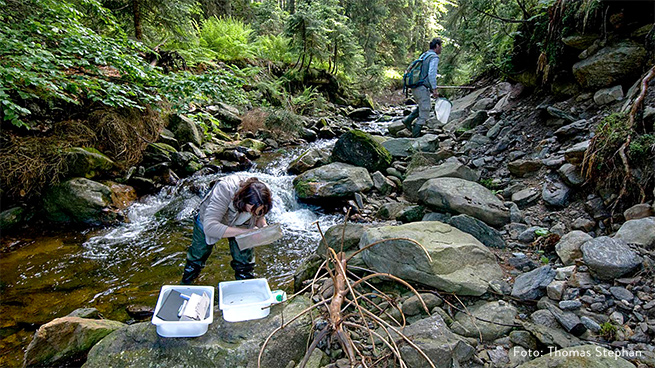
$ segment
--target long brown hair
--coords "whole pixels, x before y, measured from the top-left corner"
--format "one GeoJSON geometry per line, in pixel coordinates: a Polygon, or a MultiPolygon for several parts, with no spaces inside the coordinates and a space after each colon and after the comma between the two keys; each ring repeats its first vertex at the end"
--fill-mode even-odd
{"type": "Polygon", "coordinates": [[[253,210],[253,215],[260,217],[268,213],[272,207],[272,198],[270,190],[264,183],[260,182],[257,178],[251,177],[241,184],[241,186],[234,196],[233,203],[236,209],[242,212],[246,212],[246,205],[250,204],[253,205],[252,212],[253,210]]]}

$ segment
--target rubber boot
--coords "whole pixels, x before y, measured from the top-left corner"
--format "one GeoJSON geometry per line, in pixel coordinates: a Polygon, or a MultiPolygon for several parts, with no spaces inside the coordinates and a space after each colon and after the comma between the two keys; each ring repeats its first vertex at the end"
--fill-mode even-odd
{"type": "Polygon", "coordinates": [[[420,135],[422,127],[422,125],[416,124],[415,124],[412,129],[412,137],[414,138],[418,138],[420,135]]]}
{"type": "Polygon", "coordinates": [[[193,283],[198,277],[202,269],[203,268],[201,264],[187,260],[181,282],[182,285],[188,285],[193,283]]]}
{"type": "Polygon", "coordinates": [[[229,263],[235,272],[235,280],[242,280],[251,279],[255,278],[254,272],[254,263],[244,263],[233,260],[229,263]]]}

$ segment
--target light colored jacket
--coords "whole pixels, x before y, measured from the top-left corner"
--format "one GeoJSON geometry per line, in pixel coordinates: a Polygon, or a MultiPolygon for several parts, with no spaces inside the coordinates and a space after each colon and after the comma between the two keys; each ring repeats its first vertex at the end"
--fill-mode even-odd
{"type": "Polygon", "coordinates": [[[225,230],[229,227],[254,227],[254,219],[249,212],[240,212],[234,207],[233,200],[234,196],[239,189],[241,185],[248,177],[235,174],[221,178],[204,198],[199,207],[198,214],[200,223],[202,224],[207,244],[213,244],[224,237],[225,230]]]}
{"type": "Polygon", "coordinates": [[[432,55],[436,56],[431,59],[428,71],[427,80],[428,85],[426,87],[431,91],[437,88],[437,83],[436,79],[438,71],[439,57],[433,50],[429,50],[424,53],[421,57],[427,57],[432,55]]]}

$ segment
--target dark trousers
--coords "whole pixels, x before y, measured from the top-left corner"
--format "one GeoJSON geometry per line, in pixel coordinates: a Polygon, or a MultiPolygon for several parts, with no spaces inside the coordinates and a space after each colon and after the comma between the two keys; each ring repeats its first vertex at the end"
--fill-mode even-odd
{"type": "MultiPolygon", "coordinates": [[[[191,244],[187,250],[187,261],[184,269],[184,273],[181,284],[191,284],[199,275],[207,260],[211,254],[213,249],[213,244],[207,244],[202,226],[196,217],[194,224],[193,235],[191,244]]],[[[254,249],[240,250],[236,241],[234,238],[228,238],[229,246],[232,259],[230,263],[235,272],[235,280],[255,278],[253,273],[255,262],[254,249]]]]}

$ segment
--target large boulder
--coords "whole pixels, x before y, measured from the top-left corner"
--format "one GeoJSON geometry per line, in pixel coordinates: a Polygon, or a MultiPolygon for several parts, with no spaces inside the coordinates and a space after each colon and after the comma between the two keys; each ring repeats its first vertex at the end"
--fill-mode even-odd
{"type": "Polygon", "coordinates": [[[14,207],[6,209],[0,212],[0,231],[3,232],[7,231],[13,228],[17,227],[25,221],[29,217],[29,213],[25,209],[21,207],[14,207]]]}
{"type": "Polygon", "coordinates": [[[293,181],[295,191],[299,198],[309,200],[318,200],[332,198],[341,198],[350,197],[358,192],[365,192],[369,190],[373,187],[373,183],[368,171],[364,168],[343,163],[337,162],[310,170],[296,177],[293,181]]]}
{"type": "MultiPolygon", "coordinates": [[[[263,319],[234,323],[226,322],[217,314],[205,335],[195,338],[162,338],[156,332],[156,328],[149,322],[134,324],[114,332],[93,347],[83,368],[104,368],[109,367],[122,368],[171,367],[204,367],[209,366],[222,368],[245,367],[255,367],[260,348],[267,336],[291,317],[295,316],[310,305],[308,298],[301,296],[291,299],[288,304],[273,306],[270,315],[263,319]]],[[[310,331],[309,314],[305,315],[278,332],[268,345],[262,356],[262,367],[279,368],[287,367],[290,361],[299,362],[304,355],[310,331]]]]}
{"type": "Polygon", "coordinates": [[[464,179],[470,181],[477,181],[479,178],[479,174],[465,165],[456,160],[448,160],[439,166],[427,167],[419,167],[411,170],[403,182],[403,189],[405,197],[409,200],[414,202],[418,201],[418,191],[426,181],[434,178],[447,177],[452,177],[464,179]]]}
{"type": "Polygon", "coordinates": [[[434,152],[437,150],[439,141],[437,136],[432,134],[426,134],[418,138],[403,138],[389,139],[381,143],[390,153],[395,158],[404,158],[409,157],[418,152],[434,152]]]}
{"type": "Polygon", "coordinates": [[[511,331],[514,320],[518,313],[516,308],[504,301],[480,301],[475,304],[467,308],[467,312],[458,312],[455,316],[456,321],[450,326],[452,331],[462,336],[473,337],[477,338],[481,336],[484,341],[492,341],[498,338],[505,336],[511,331]]]}
{"type": "Polygon", "coordinates": [[[352,130],[342,135],[336,142],[332,152],[332,161],[348,163],[352,165],[367,168],[370,172],[383,171],[391,165],[392,157],[388,150],[378,143],[370,134],[357,130],[352,130]]]}
{"type": "Polygon", "coordinates": [[[411,239],[423,245],[424,249],[413,242],[405,239],[391,240],[372,247],[364,251],[363,258],[367,265],[378,272],[389,273],[408,281],[413,281],[432,286],[444,291],[464,295],[481,295],[487,291],[490,281],[502,279],[502,272],[492,252],[472,236],[446,224],[436,221],[418,222],[395,226],[368,228],[360,240],[360,248],[384,239],[399,238],[411,239]]]}
{"type": "Polygon", "coordinates": [[[585,367],[604,368],[636,368],[633,364],[623,358],[617,353],[600,346],[594,345],[582,345],[553,351],[546,355],[537,358],[529,362],[520,365],[516,368],[581,368],[585,367]]]}
{"type": "Polygon", "coordinates": [[[96,343],[112,332],[126,326],[124,323],[110,320],[101,320],[76,317],[63,317],[54,320],[42,326],[38,329],[26,350],[24,358],[24,367],[62,366],[74,360],[82,358],[96,343]]]}
{"type": "Polygon", "coordinates": [[[640,45],[634,42],[628,41],[618,43],[608,46],[602,49],[596,54],[573,65],[573,74],[580,85],[587,88],[600,88],[612,86],[639,75],[646,59],[646,50],[640,45]]]}
{"type": "Polygon", "coordinates": [[[44,209],[49,220],[57,222],[72,222],[90,224],[99,224],[113,219],[114,215],[108,209],[112,202],[112,193],[109,187],[97,182],[84,178],[74,178],[65,182],[58,184],[47,191],[44,198],[44,209]]]}
{"type": "Polygon", "coordinates": [[[346,224],[341,224],[330,227],[325,233],[325,241],[320,241],[316,253],[322,256],[327,255],[327,247],[332,248],[337,253],[343,250],[346,252],[357,248],[365,229],[364,225],[348,223],[346,224]]]}
{"type": "Polygon", "coordinates": [[[627,221],[624,223],[614,236],[615,239],[621,239],[627,243],[636,244],[647,249],[655,249],[655,217],[649,217],[627,221]]]}
{"type": "Polygon", "coordinates": [[[116,168],[116,164],[111,159],[94,148],[86,147],[75,147],[69,149],[66,154],[66,158],[68,171],[67,175],[70,177],[85,177],[89,179],[95,178],[116,168]]]}
{"type": "Polygon", "coordinates": [[[208,107],[208,111],[220,122],[220,128],[232,131],[236,130],[242,123],[242,119],[239,117],[239,113],[238,109],[232,106],[222,103],[218,103],[217,105],[208,107]]]}
{"type": "Polygon", "coordinates": [[[183,115],[173,114],[170,118],[168,128],[172,131],[180,145],[189,142],[193,143],[197,146],[201,146],[203,142],[203,132],[196,122],[189,118],[183,115]]]}
{"type": "Polygon", "coordinates": [[[642,262],[642,258],[634,251],[630,248],[624,240],[603,236],[598,238],[590,239],[581,245],[581,249],[585,263],[596,277],[602,280],[611,280],[622,276],[638,269],[642,262]]]}
{"type": "Polygon", "coordinates": [[[460,214],[466,214],[479,219],[493,226],[500,226],[504,225],[510,221],[510,211],[505,206],[503,202],[488,189],[477,183],[458,178],[437,178],[426,181],[419,190],[419,200],[425,203],[429,206],[437,210],[460,214]]]}

